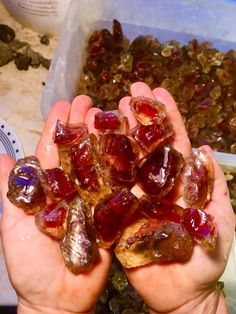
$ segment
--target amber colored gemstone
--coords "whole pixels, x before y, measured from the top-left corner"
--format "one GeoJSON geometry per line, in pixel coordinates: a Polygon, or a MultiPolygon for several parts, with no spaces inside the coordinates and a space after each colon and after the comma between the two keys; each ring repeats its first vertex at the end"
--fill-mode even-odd
{"type": "Polygon", "coordinates": [[[157,124],[147,125],[137,124],[132,130],[132,135],[134,138],[138,143],[145,151],[150,152],[154,150],[158,145],[163,143],[167,141],[173,134],[173,129],[171,125],[164,120],[161,124],[157,124]]]}
{"type": "Polygon", "coordinates": [[[112,185],[131,186],[135,178],[136,172],[135,168],[137,163],[138,157],[138,149],[136,144],[133,139],[123,134],[121,134],[110,132],[111,133],[106,133],[101,136],[99,142],[99,149],[101,157],[101,162],[103,171],[103,175],[110,181],[112,185]]]}
{"type": "Polygon", "coordinates": [[[129,268],[141,266],[154,262],[162,263],[165,262],[185,262],[191,258],[193,250],[193,242],[192,238],[182,224],[168,221],[161,222],[157,220],[153,220],[141,219],[126,228],[121,237],[114,251],[117,258],[124,268],[129,268]]]}
{"type": "Polygon", "coordinates": [[[216,245],[216,240],[217,234],[216,227],[213,216],[200,209],[192,208],[186,208],[183,215],[182,222],[185,227],[187,230],[199,244],[209,249],[214,249],[216,245]]]}
{"type": "Polygon", "coordinates": [[[33,214],[38,211],[45,206],[46,202],[46,198],[41,182],[40,178],[42,175],[42,171],[40,167],[39,160],[33,156],[29,156],[24,158],[17,161],[14,167],[11,171],[9,176],[7,197],[14,205],[19,207],[23,209],[26,214],[33,214]]]}
{"type": "Polygon", "coordinates": [[[68,198],[73,196],[76,192],[77,191],[76,186],[72,181],[68,175],[64,173],[62,169],[58,168],[51,168],[53,169],[48,169],[44,171],[44,175],[45,181],[44,187],[46,191],[46,194],[53,199],[68,199],[68,198]]]}
{"type": "Polygon", "coordinates": [[[184,185],[184,192],[183,196],[185,203],[189,206],[199,208],[203,208],[206,203],[210,200],[213,188],[213,168],[211,160],[203,150],[198,150],[188,156],[185,161],[185,165],[182,172],[182,178],[184,185]]]}
{"type": "Polygon", "coordinates": [[[127,117],[126,117],[118,110],[113,110],[115,111],[110,111],[100,112],[96,113],[94,119],[94,124],[95,128],[99,130],[102,133],[106,131],[118,131],[123,133],[127,132],[128,128],[128,122],[127,117]]]}
{"type": "Polygon", "coordinates": [[[166,116],[166,112],[164,104],[156,100],[152,100],[152,99],[145,97],[142,96],[138,97],[132,97],[130,103],[130,105],[133,111],[135,116],[140,123],[144,125],[150,125],[148,124],[158,123],[158,124],[162,122],[166,116]]]}
{"type": "Polygon", "coordinates": [[[54,138],[54,142],[58,144],[65,145],[70,145],[75,142],[79,140],[88,133],[87,127],[85,124],[81,124],[65,123],[59,120],[58,120],[56,125],[54,138]]]}
{"type": "Polygon", "coordinates": [[[160,199],[164,197],[167,193],[171,191],[174,186],[176,180],[179,175],[184,163],[184,160],[182,154],[176,151],[173,147],[169,146],[165,146],[155,149],[153,152],[141,159],[138,165],[137,176],[138,185],[139,184],[146,194],[155,196],[160,199]]]}
{"type": "Polygon", "coordinates": [[[119,189],[101,199],[94,209],[94,213],[93,218],[97,237],[101,246],[105,248],[109,248],[120,236],[123,231],[127,225],[131,217],[138,207],[138,200],[128,189],[124,188],[123,189],[119,189]]]}
{"type": "Polygon", "coordinates": [[[48,205],[45,209],[41,210],[35,214],[35,222],[38,228],[44,233],[52,237],[57,239],[61,239],[64,237],[65,233],[65,224],[68,208],[68,206],[66,202],[62,201],[61,203],[55,204],[55,203],[48,205]]]}
{"type": "Polygon", "coordinates": [[[143,197],[140,201],[139,210],[143,215],[149,219],[157,219],[161,221],[162,221],[166,220],[175,222],[180,223],[182,214],[183,214],[184,209],[180,206],[175,204],[164,203],[153,197],[145,196],[147,197],[143,197]]]}
{"type": "Polygon", "coordinates": [[[121,43],[122,45],[123,41],[123,33],[122,28],[120,22],[116,19],[114,19],[113,22],[113,35],[114,43],[117,44],[121,43]]]}
{"type": "Polygon", "coordinates": [[[87,207],[84,201],[82,201],[79,197],[75,197],[73,201],[69,205],[69,210],[67,218],[67,227],[65,236],[62,241],[60,246],[61,250],[65,263],[67,267],[73,274],[77,275],[81,272],[85,270],[90,269],[99,256],[98,248],[96,244],[95,233],[90,220],[90,208],[87,207]]]}

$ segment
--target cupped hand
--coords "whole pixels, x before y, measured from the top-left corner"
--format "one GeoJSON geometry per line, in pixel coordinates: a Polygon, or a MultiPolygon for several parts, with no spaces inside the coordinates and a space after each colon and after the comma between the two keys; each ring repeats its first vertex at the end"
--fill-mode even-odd
{"type": "MultiPolygon", "coordinates": [[[[39,231],[35,224],[34,216],[28,216],[20,209],[12,205],[7,198],[6,195],[8,188],[8,178],[9,172],[14,165],[15,161],[4,155],[0,155],[0,186],[3,208],[3,213],[1,221],[1,232],[2,244],[9,276],[12,284],[16,291],[18,298],[18,313],[91,313],[106,281],[111,260],[110,253],[100,248],[100,259],[90,271],[84,272],[75,277],[66,267],[60,251],[59,243],[39,231]]],[[[93,108],[90,98],[86,96],[77,96],[71,104],[64,102],[58,102],[51,111],[45,124],[40,141],[37,147],[36,154],[40,161],[41,165],[44,169],[51,168],[59,166],[59,160],[57,147],[53,142],[54,131],[57,119],[74,123],[87,123],[90,132],[95,132],[93,125],[94,115],[99,109],[93,108]]]]}
{"type": "MultiPolygon", "coordinates": [[[[152,313],[226,313],[222,297],[217,289],[217,282],[225,269],[232,243],[235,227],[235,218],[230,201],[228,191],[224,174],[214,157],[211,150],[208,146],[202,147],[212,161],[214,170],[214,184],[212,196],[212,200],[207,204],[206,211],[213,216],[218,230],[217,243],[215,250],[211,254],[198,245],[195,246],[193,254],[191,258],[188,262],[182,263],[159,264],[155,263],[141,267],[125,270],[127,276],[130,282],[136,290],[149,306],[152,313]]],[[[185,156],[190,153],[191,147],[183,121],[174,100],[168,92],[162,88],[157,88],[152,91],[145,83],[136,83],[131,86],[131,96],[144,96],[162,101],[166,106],[167,116],[174,129],[175,135],[174,134],[173,146],[185,156]]],[[[129,105],[130,97],[124,97],[120,102],[119,106],[121,111],[128,117],[131,128],[137,123],[130,109],[129,105]]],[[[181,206],[185,207],[182,197],[178,197],[176,203],[181,206]]],[[[134,193],[139,196],[139,189],[133,188],[134,193]]],[[[181,181],[177,189],[181,192],[181,181]]]]}

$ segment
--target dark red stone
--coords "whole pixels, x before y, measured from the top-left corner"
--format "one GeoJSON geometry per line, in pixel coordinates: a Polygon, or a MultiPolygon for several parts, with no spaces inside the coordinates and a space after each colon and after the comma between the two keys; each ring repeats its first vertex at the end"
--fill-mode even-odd
{"type": "Polygon", "coordinates": [[[49,196],[54,199],[67,199],[75,195],[76,191],[77,191],[76,186],[71,180],[69,176],[63,172],[63,170],[59,168],[51,168],[53,169],[48,169],[44,171],[45,184],[45,188],[48,195],[49,196]]]}
{"type": "Polygon", "coordinates": [[[81,139],[86,135],[88,134],[87,126],[84,124],[73,124],[65,123],[59,120],[58,119],[56,126],[54,138],[54,142],[58,144],[67,145],[74,143],[81,139]]]}
{"type": "Polygon", "coordinates": [[[176,180],[179,175],[184,163],[183,157],[181,153],[177,152],[173,147],[169,146],[164,146],[156,149],[151,153],[140,160],[138,167],[137,174],[137,180],[139,184],[146,194],[155,196],[160,199],[164,197],[167,193],[171,191],[174,186],[176,180]]]}
{"type": "Polygon", "coordinates": [[[123,189],[119,189],[101,199],[95,208],[93,217],[94,221],[95,230],[101,246],[108,248],[119,238],[123,230],[124,230],[136,209],[138,208],[138,200],[128,189],[124,188],[123,189]]]}

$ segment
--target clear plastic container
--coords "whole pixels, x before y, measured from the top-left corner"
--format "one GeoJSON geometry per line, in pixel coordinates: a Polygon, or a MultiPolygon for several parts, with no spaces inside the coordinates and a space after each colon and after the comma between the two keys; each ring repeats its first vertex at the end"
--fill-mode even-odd
{"type": "MultiPolygon", "coordinates": [[[[139,0],[121,0],[117,1],[109,0],[72,0],[70,4],[58,42],[41,100],[41,111],[44,118],[46,117],[53,104],[58,100],[71,100],[76,94],[81,68],[84,60],[83,52],[89,35],[94,29],[104,27],[111,28],[112,20],[115,18],[121,22],[123,29],[125,35],[131,40],[140,35],[145,35],[150,34],[157,37],[161,41],[176,39],[182,44],[186,43],[193,38],[212,41],[213,46],[223,51],[231,49],[236,49],[236,25],[235,21],[236,1],[210,0],[151,0],[147,1],[139,0]]],[[[226,270],[222,277],[225,283],[226,299],[232,314],[236,314],[236,262],[235,243],[234,243],[226,270]]],[[[221,165],[236,173],[236,156],[234,155],[215,152],[215,154],[221,165]]]]}

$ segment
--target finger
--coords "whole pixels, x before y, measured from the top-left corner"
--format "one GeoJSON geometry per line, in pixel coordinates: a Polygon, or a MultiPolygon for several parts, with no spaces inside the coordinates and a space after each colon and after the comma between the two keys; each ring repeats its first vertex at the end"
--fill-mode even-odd
{"type": "Polygon", "coordinates": [[[155,99],[155,97],[153,93],[147,84],[142,82],[136,82],[131,85],[130,89],[132,97],[135,97],[144,96],[148,98],[155,99]]]}
{"type": "Polygon", "coordinates": [[[166,106],[167,116],[174,130],[174,141],[173,145],[177,151],[180,151],[183,155],[184,157],[188,155],[191,151],[191,144],[189,139],[187,133],[182,117],[179,111],[175,101],[168,91],[163,88],[159,87],[155,89],[154,88],[153,93],[157,100],[161,102],[166,106]]]}
{"type": "Polygon", "coordinates": [[[54,135],[57,119],[67,123],[69,116],[71,107],[70,103],[64,101],[60,101],[55,104],[49,114],[46,121],[42,134],[41,138],[37,146],[36,155],[40,161],[42,168],[46,169],[56,167],[59,165],[59,161],[58,150],[57,146],[54,142],[54,135]]]}
{"type": "Polygon", "coordinates": [[[119,109],[128,119],[130,129],[131,128],[133,128],[137,123],[137,121],[133,113],[129,104],[131,99],[131,97],[127,96],[121,99],[119,103],[119,109]]]}
{"type": "Polygon", "coordinates": [[[90,109],[89,109],[85,117],[85,124],[87,125],[89,133],[92,133],[96,135],[97,137],[99,134],[98,130],[94,127],[94,118],[96,113],[101,112],[102,112],[102,110],[98,108],[94,107],[90,109]]]}
{"type": "Polygon", "coordinates": [[[72,102],[69,118],[69,122],[72,123],[83,123],[85,122],[85,118],[88,111],[92,106],[92,102],[91,98],[85,95],[78,95],[80,96],[75,97],[73,101],[72,102]]]}
{"type": "Polygon", "coordinates": [[[11,170],[14,166],[16,161],[9,157],[9,156],[1,154],[0,157],[0,178],[1,176],[0,185],[0,190],[2,205],[3,212],[2,217],[2,223],[6,221],[7,219],[8,224],[7,224],[9,228],[10,228],[12,224],[13,224],[23,216],[24,216],[24,212],[15,207],[8,199],[6,195],[7,195],[8,187],[8,182],[9,174],[11,170]]]}

